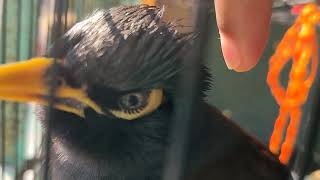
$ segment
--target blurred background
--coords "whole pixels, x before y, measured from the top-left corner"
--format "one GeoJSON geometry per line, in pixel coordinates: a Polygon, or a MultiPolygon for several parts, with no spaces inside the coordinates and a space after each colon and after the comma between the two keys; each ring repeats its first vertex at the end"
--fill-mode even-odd
{"type": "MultiPolygon", "coordinates": [[[[208,102],[218,107],[225,114],[263,142],[267,144],[273,128],[273,124],[278,112],[278,107],[269,90],[266,83],[266,76],[268,68],[268,60],[282,36],[294,18],[288,11],[275,9],[273,13],[272,24],[270,39],[260,62],[252,71],[244,73],[238,73],[228,70],[223,60],[220,45],[219,37],[216,26],[213,3],[212,1],[212,10],[210,19],[211,27],[208,37],[209,41],[206,57],[203,61],[207,64],[214,78],[212,88],[208,93],[208,102]]],[[[54,0],[0,0],[0,59],[2,63],[27,59],[31,57],[44,55],[47,48],[52,43],[53,29],[55,2],[54,0]]],[[[31,180],[36,178],[39,167],[41,136],[41,125],[36,121],[34,113],[35,106],[31,105],[0,102],[0,180],[22,179],[31,180]]],[[[142,3],[138,0],[66,0],[61,2],[64,13],[61,22],[65,25],[61,31],[65,31],[76,22],[81,20],[97,8],[104,9],[123,4],[128,5],[142,3]]],[[[179,30],[188,31],[192,26],[195,16],[192,4],[185,0],[158,0],[157,5],[166,7],[165,19],[169,21],[177,21],[184,26],[179,30]]],[[[320,154],[315,150],[313,163],[320,164],[320,154]]],[[[311,104],[309,100],[305,107],[304,118],[307,117],[311,104]]],[[[310,98],[312,99],[312,92],[310,98]]]]}

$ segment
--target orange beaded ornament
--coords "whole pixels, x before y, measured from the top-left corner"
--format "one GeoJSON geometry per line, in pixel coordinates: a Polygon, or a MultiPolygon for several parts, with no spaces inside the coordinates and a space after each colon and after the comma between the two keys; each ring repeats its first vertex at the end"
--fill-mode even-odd
{"type": "Polygon", "coordinates": [[[289,161],[293,151],[300,123],[302,112],[301,108],[307,99],[309,91],[314,81],[316,75],[318,63],[318,48],[316,32],[316,27],[320,21],[320,12],[316,4],[309,4],[304,6],[296,21],[288,30],[279,44],[274,54],[271,58],[269,64],[269,71],[267,77],[267,82],[276,101],[280,107],[278,116],[275,123],[274,130],[270,139],[269,149],[275,154],[277,154],[281,151],[279,158],[282,163],[287,164],[289,161]],[[292,66],[290,71],[287,89],[281,85],[280,79],[279,81],[281,71],[290,60],[292,60],[292,66]],[[282,142],[285,129],[288,119],[289,122],[284,141],[282,142]]]}

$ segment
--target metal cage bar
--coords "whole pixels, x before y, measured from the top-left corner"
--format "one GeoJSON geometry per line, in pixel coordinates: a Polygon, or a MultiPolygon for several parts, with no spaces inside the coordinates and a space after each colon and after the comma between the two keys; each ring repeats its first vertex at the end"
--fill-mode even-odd
{"type": "Polygon", "coordinates": [[[192,119],[196,118],[198,103],[197,99],[199,99],[200,91],[199,78],[201,62],[203,58],[205,48],[206,49],[209,24],[209,5],[207,0],[199,0],[195,2],[196,15],[193,32],[195,32],[197,36],[194,43],[194,48],[189,53],[184,61],[186,69],[182,73],[182,77],[179,81],[178,90],[180,92],[178,96],[187,98],[186,102],[183,106],[178,100],[175,100],[174,106],[175,111],[172,118],[173,120],[171,135],[172,142],[167,153],[167,162],[165,163],[163,177],[164,180],[183,180],[186,169],[186,155],[189,136],[188,136],[191,126],[192,119]]]}
{"type": "Polygon", "coordinates": [[[297,151],[296,157],[293,165],[293,169],[297,175],[298,180],[303,180],[309,171],[312,170],[310,167],[311,162],[313,162],[313,152],[316,148],[316,145],[319,141],[320,133],[319,134],[320,122],[320,110],[319,112],[320,106],[320,80],[319,76],[320,74],[318,71],[316,80],[313,94],[311,100],[311,108],[306,112],[307,114],[305,121],[305,122],[304,126],[303,124],[300,131],[304,132],[301,144],[298,146],[297,151]]]}
{"type": "MultiPolygon", "coordinates": [[[[6,10],[7,12],[6,7],[5,9],[7,3],[6,0],[2,0],[1,3],[2,7],[1,5],[1,49],[0,47],[1,55],[1,61],[3,62],[6,56],[6,53],[4,48],[6,44],[6,10]]],[[[0,103],[1,113],[1,140],[2,138],[1,147],[1,176],[3,180],[5,177],[5,164],[6,166],[5,160],[6,162],[5,153],[5,137],[6,139],[5,129],[6,123],[4,118],[3,120],[3,111],[4,103],[2,102],[0,103]]]]}
{"type": "MultiPolygon", "coordinates": [[[[3,115],[4,109],[4,103],[2,102],[0,103],[1,113],[1,155],[1,176],[3,180],[5,177],[5,162],[6,160],[5,155],[6,147],[6,136],[5,131],[6,123],[5,119],[3,115]]],[[[1,45],[1,57],[3,62],[6,57],[6,52],[5,48],[6,42],[6,10],[6,4],[7,4],[6,0],[2,0],[1,3],[1,45]]]]}
{"type": "MultiPolygon", "coordinates": [[[[44,148],[45,146],[44,172],[43,179],[48,180],[46,179],[51,179],[50,170],[50,160],[51,138],[51,122],[53,121],[54,117],[53,111],[54,103],[54,99],[56,87],[54,82],[54,78],[50,78],[49,81],[50,85],[49,89],[48,108],[47,112],[46,113],[46,119],[47,123],[46,134],[44,139],[45,143],[44,148]]],[[[59,37],[63,35],[64,31],[66,31],[67,27],[67,23],[66,18],[67,20],[68,1],[58,1],[58,0],[54,2],[54,16],[51,34],[51,42],[52,42],[59,38],[59,37]],[[63,17],[65,17],[64,21],[63,22],[63,17]]],[[[54,65],[56,62],[54,58],[54,60],[54,65]]]]}

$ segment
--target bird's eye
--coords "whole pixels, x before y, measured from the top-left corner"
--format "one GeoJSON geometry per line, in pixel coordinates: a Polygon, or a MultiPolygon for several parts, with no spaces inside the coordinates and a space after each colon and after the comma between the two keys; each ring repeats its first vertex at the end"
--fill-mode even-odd
{"type": "Polygon", "coordinates": [[[145,92],[143,93],[130,93],[121,97],[119,101],[119,106],[122,108],[120,109],[127,110],[128,112],[133,111],[137,111],[145,106],[146,106],[149,95],[150,92],[145,92]]]}
{"type": "Polygon", "coordinates": [[[109,110],[114,116],[122,119],[131,120],[139,118],[152,112],[157,109],[160,105],[162,101],[163,95],[163,93],[162,89],[153,89],[149,91],[148,91],[129,93],[120,97],[118,103],[119,109],[115,110],[116,109],[111,109],[109,110]]]}

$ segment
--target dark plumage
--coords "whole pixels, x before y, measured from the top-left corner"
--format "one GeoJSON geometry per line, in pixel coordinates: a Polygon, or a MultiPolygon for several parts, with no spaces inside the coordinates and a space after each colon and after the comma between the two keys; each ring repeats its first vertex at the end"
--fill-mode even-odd
{"type": "MultiPolygon", "coordinates": [[[[123,6],[106,10],[100,10],[95,12],[85,20],[77,24],[52,46],[48,56],[60,59],[55,67],[59,73],[54,76],[65,79],[66,84],[72,87],[85,87],[89,97],[104,109],[118,109],[118,98],[129,92],[139,92],[162,87],[166,100],[153,112],[132,121],[120,119],[110,114],[100,115],[90,108],[85,109],[85,119],[72,114],[58,110],[54,110],[54,119],[52,123],[52,147],[50,156],[52,180],[90,180],[94,179],[105,180],[160,180],[164,161],[164,154],[170,140],[168,134],[171,123],[171,117],[173,110],[173,99],[179,73],[182,68],[185,52],[192,47],[192,35],[177,32],[173,25],[164,22],[160,19],[164,10],[144,5],[137,6],[123,6]]],[[[289,176],[288,170],[262,145],[246,134],[214,108],[206,104],[203,100],[199,99],[201,105],[198,118],[193,121],[190,146],[188,153],[188,172],[185,179],[202,180],[238,179],[243,180],[286,180],[289,176]]],[[[203,68],[202,89],[207,89],[209,77],[203,68]]],[[[48,71],[47,76],[57,71],[48,71]]]]}

